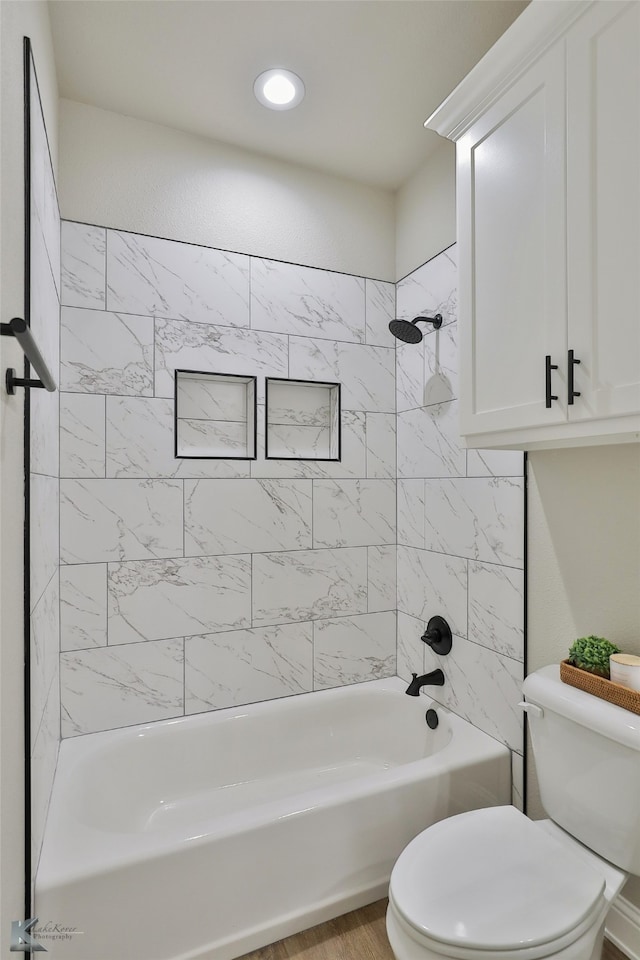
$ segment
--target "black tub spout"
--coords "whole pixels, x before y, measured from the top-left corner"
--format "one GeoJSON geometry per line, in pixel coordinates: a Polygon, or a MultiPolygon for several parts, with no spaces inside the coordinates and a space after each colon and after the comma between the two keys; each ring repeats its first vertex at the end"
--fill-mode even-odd
{"type": "Polygon", "coordinates": [[[430,685],[443,686],[445,682],[445,678],[442,670],[438,668],[429,673],[418,677],[416,673],[413,673],[411,682],[405,693],[411,696],[418,696],[422,687],[426,685],[430,685]]]}

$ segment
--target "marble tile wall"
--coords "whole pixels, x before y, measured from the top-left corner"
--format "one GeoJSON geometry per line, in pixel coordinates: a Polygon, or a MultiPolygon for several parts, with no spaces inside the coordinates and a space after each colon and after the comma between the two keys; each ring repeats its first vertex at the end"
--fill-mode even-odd
{"type": "Polygon", "coordinates": [[[454,245],[397,284],[397,316],[404,319],[441,312],[445,321],[438,332],[429,327],[420,345],[398,343],[396,356],[397,438],[397,580],[398,674],[406,679],[441,666],[446,677],[445,687],[429,689],[429,695],[512,749],[513,802],[522,806],[523,724],[518,705],[524,672],[524,503],[523,456],[520,452],[466,451],[460,444],[458,432],[458,391],[456,249],[454,245]],[[429,618],[437,614],[446,617],[454,635],[452,652],[440,658],[420,640],[429,618]]]}
{"type": "MultiPolygon", "coordinates": [[[[59,651],[59,394],[33,388],[30,392],[30,566],[31,724],[32,828],[31,849],[33,877],[37,867],[60,741],[59,651]]],[[[34,338],[49,368],[57,379],[59,352],[60,221],[55,183],[34,68],[31,63],[30,90],[30,124],[31,142],[30,165],[30,323],[34,338]]]]}
{"type": "Polygon", "coordinates": [[[225,707],[379,677],[443,667],[448,682],[433,697],[512,748],[516,802],[522,790],[522,722],[517,710],[523,671],[523,466],[521,453],[463,450],[458,435],[458,397],[455,246],[395,285],[67,222],[62,229],[60,452],[60,665],[63,736],[225,707]],[[258,377],[258,458],[254,461],[174,458],[173,374],[176,367],[258,377]],[[264,460],[264,378],[268,376],[342,383],[342,461],[264,460]],[[391,342],[387,324],[396,311],[400,318],[441,311],[446,323],[416,346],[391,342]],[[454,651],[442,662],[419,639],[433,614],[447,616],[454,633],[454,651]]]}
{"type": "Polygon", "coordinates": [[[60,401],[60,663],[62,735],[69,736],[396,674],[396,539],[395,346],[386,327],[395,310],[395,285],[76,223],[62,222],[60,401]],[[174,369],[188,369],[258,377],[258,459],[252,460],[174,458],[174,369]],[[266,376],[342,383],[342,461],[264,460],[264,382],[266,376]]]}

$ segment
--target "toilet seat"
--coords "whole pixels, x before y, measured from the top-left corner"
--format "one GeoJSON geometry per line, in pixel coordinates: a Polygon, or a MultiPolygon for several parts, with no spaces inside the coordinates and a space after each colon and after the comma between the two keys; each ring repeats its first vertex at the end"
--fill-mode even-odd
{"type": "Polygon", "coordinates": [[[391,875],[389,905],[403,931],[430,951],[465,960],[489,952],[507,960],[513,957],[526,960],[547,956],[574,942],[604,916],[607,907],[604,875],[573,853],[513,807],[494,807],[462,814],[437,823],[414,839],[399,857],[391,875]]]}

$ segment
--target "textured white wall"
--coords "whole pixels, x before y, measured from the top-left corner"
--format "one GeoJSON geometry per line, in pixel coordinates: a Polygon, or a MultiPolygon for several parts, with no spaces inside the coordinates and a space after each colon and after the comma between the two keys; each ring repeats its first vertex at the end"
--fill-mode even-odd
{"type": "Polygon", "coordinates": [[[219,248],[390,281],[394,281],[394,198],[392,193],[278,161],[171,129],[63,99],[60,103],[60,206],[64,218],[219,248]]]}
{"type": "MultiPolygon", "coordinates": [[[[640,654],[640,444],[534,452],[529,456],[529,528],[528,547],[529,581],[528,654],[530,671],[565,658],[573,639],[588,634],[604,635],[628,652],[640,654]]],[[[543,816],[533,770],[529,783],[530,814],[535,817],[543,816]]]]}
{"type": "Polygon", "coordinates": [[[455,144],[443,139],[431,156],[400,189],[396,195],[396,278],[401,279],[456,241],[455,203],[455,144]]]}
{"type": "Polygon", "coordinates": [[[536,452],[530,454],[529,515],[530,519],[529,560],[531,565],[529,626],[532,641],[530,649],[530,670],[565,658],[569,646],[576,637],[591,633],[606,636],[629,652],[640,654],[640,444],[536,452]]]}
{"type": "MultiPolygon", "coordinates": [[[[7,949],[11,921],[23,916],[23,785],[22,698],[23,625],[22,610],[23,582],[23,459],[22,454],[23,392],[8,398],[3,388],[0,393],[0,758],[0,954],[7,949]]],[[[51,149],[56,166],[57,90],[47,4],[43,2],[15,2],[9,0],[0,4],[1,28],[1,92],[0,315],[3,321],[24,312],[23,285],[23,35],[31,38],[47,125],[52,134],[51,149]]],[[[0,340],[1,370],[10,365],[22,369],[22,351],[9,337],[0,340]]]]}

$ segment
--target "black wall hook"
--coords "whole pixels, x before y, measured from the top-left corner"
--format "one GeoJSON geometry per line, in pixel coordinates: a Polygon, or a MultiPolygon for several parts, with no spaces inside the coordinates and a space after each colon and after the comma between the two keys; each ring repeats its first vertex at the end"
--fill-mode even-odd
{"type": "Polygon", "coordinates": [[[434,616],[428,622],[427,629],[420,639],[427,644],[439,655],[446,655],[451,651],[452,645],[452,635],[451,630],[446,620],[440,616],[434,616]]]}

